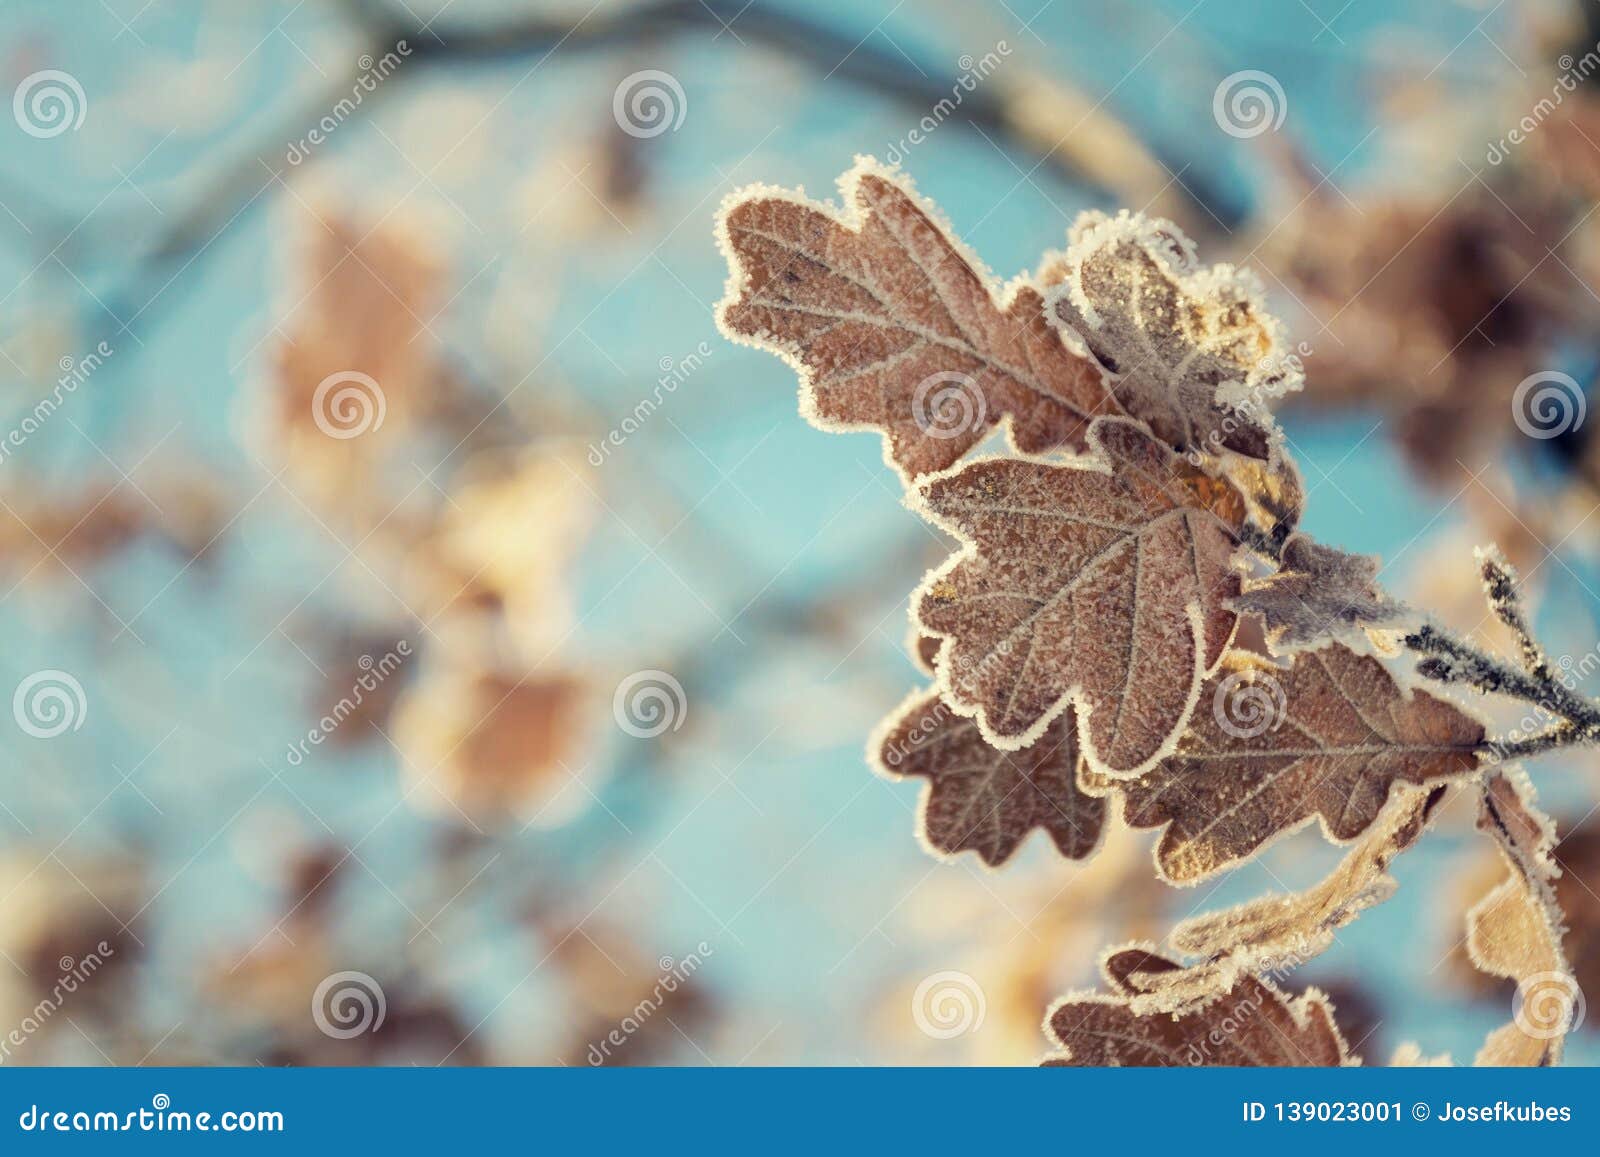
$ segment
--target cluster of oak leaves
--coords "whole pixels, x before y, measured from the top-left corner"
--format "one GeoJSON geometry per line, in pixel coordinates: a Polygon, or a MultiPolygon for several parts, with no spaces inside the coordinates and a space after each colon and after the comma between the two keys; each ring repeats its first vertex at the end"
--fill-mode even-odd
{"type": "MultiPolygon", "coordinates": [[[[1507,875],[1468,915],[1468,950],[1480,971],[1519,982],[1519,1013],[1483,1045],[1478,1064],[1537,1065],[1559,1061],[1573,986],[1554,897],[1553,830],[1519,768],[1499,763],[1481,721],[1454,701],[1399,682],[1386,664],[1411,613],[1377,588],[1375,561],[1318,544],[1296,530],[1304,491],[1268,406],[1305,376],[1250,274],[1199,264],[1191,242],[1165,220],[1086,213],[1035,273],[1001,288],[901,174],[864,158],[842,178],[843,214],[785,189],[750,187],[724,205],[719,236],[732,270],[718,321],[729,338],[777,353],[799,372],[802,413],[823,430],[877,430],[914,511],[964,544],[913,596],[911,649],[935,684],[910,696],[871,740],[872,761],[887,775],[926,777],[921,833],[937,854],[974,850],[989,865],[1003,864],[1036,827],[1072,860],[1095,855],[1114,806],[1134,829],[1164,828],[1154,856],[1160,877],[1187,886],[1235,867],[1311,821],[1350,852],[1316,887],[1184,921],[1168,937],[1169,952],[1141,943],[1109,950],[1102,965],[1109,992],[1068,995],[1050,1010],[1045,1028],[1060,1045],[1052,1064],[1357,1064],[1323,993],[1288,994],[1270,979],[1328,948],[1337,929],[1394,892],[1389,861],[1420,837],[1445,793],[1457,784],[1480,795],[1479,827],[1498,843],[1507,875]],[[967,456],[999,428],[1008,453],[967,456]]],[[[1407,1045],[1394,1063],[1423,1060],[1407,1045]]]]}

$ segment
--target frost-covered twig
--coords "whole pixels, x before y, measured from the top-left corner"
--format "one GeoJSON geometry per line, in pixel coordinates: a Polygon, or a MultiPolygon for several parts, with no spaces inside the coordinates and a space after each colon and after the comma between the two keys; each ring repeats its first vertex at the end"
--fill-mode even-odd
{"type": "MultiPolygon", "coordinates": [[[[1524,657],[1533,656],[1534,672],[1519,669],[1430,624],[1404,637],[1405,646],[1423,656],[1417,667],[1422,675],[1441,682],[1466,684],[1484,693],[1505,695],[1534,705],[1561,721],[1547,729],[1529,736],[1492,740],[1487,747],[1503,760],[1564,748],[1600,744],[1600,704],[1571,690],[1554,677],[1532,637],[1525,638],[1524,657]]],[[[1520,609],[1514,610],[1514,618],[1522,623],[1520,609]]]]}
{"type": "Polygon", "coordinates": [[[1532,634],[1517,589],[1518,577],[1515,570],[1495,545],[1478,551],[1486,598],[1495,614],[1514,634],[1520,647],[1524,667],[1529,674],[1542,681],[1551,681],[1553,677],[1544,651],[1532,634]]]}

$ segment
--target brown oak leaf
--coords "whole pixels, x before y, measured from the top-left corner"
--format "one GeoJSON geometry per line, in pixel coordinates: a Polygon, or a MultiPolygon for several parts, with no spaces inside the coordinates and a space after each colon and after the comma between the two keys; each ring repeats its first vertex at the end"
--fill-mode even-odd
{"type": "Polygon", "coordinates": [[[991,867],[1007,861],[1036,827],[1046,831],[1064,856],[1083,860],[1099,847],[1107,802],[1079,791],[1076,780],[1079,755],[1072,712],[1059,716],[1038,742],[1023,751],[1003,751],[987,743],[973,720],[959,716],[933,692],[917,694],[891,716],[870,747],[876,767],[891,777],[922,776],[930,782],[920,807],[919,832],[932,850],[945,856],[972,849],[991,867]]]}
{"type": "Polygon", "coordinates": [[[1583,998],[1562,949],[1563,922],[1552,884],[1560,872],[1550,857],[1555,843],[1554,825],[1537,807],[1531,786],[1519,768],[1490,775],[1483,785],[1478,826],[1495,840],[1508,870],[1507,878],[1480,901],[1467,915],[1467,950],[1476,968],[1487,974],[1516,982],[1512,1021],[1489,1034],[1475,1061],[1476,1065],[1533,1067],[1560,1063],[1565,1038],[1583,1009],[1583,998]]]}
{"type": "Polygon", "coordinates": [[[1265,620],[1269,644],[1276,650],[1307,645],[1324,638],[1345,636],[1369,628],[1396,626],[1411,615],[1408,607],[1384,594],[1376,581],[1380,563],[1375,557],[1352,554],[1320,544],[1301,533],[1284,542],[1279,570],[1271,576],[1248,584],[1233,604],[1237,611],[1260,613],[1265,620]]]}
{"type": "Polygon", "coordinates": [[[1012,442],[1025,453],[1081,446],[1087,424],[1096,414],[1121,412],[1092,364],[1071,352],[1045,319],[1042,293],[1025,279],[998,290],[979,260],[958,241],[937,208],[916,195],[906,177],[865,157],[840,179],[844,213],[787,190],[757,186],[731,195],[719,217],[719,241],[731,268],[727,291],[717,310],[719,326],[730,339],[777,353],[795,368],[800,378],[802,412],[815,426],[829,431],[876,430],[884,435],[886,460],[907,480],[948,468],[1008,417],[1012,442]]]}
{"type": "Polygon", "coordinates": [[[975,716],[986,740],[1011,750],[1029,744],[1075,699],[1081,745],[1093,765],[1116,775],[1138,775],[1169,751],[1194,708],[1199,683],[1222,658],[1237,620],[1226,604],[1240,589],[1231,561],[1245,506],[1235,488],[1192,467],[1130,419],[1099,419],[1089,433],[1094,456],[1070,465],[999,459],[979,460],[923,483],[913,499],[925,517],[966,541],[967,549],[930,574],[913,601],[915,622],[922,631],[946,639],[938,662],[941,691],[958,712],[975,716]]]}
{"type": "Polygon", "coordinates": [[[1069,995],[1052,1006],[1045,1025],[1063,1048],[1045,1063],[1081,1066],[1290,1066],[1337,1066],[1355,1063],[1336,1025],[1329,1000],[1313,988],[1295,999],[1255,975],[1240,976],[1231,986],[1213,991],[1208,1000],[1177,1011],[1136,1012],[1132,1002],[1148,994],[1147,978],[1182,969],[1181,965],[1146,948],[1130,947],[1110,954],[1103,969],[1112,992],[1069,995]]]}
{"type": "Polygon", "coordinates": [[[1226,265],[1201,268],[1191,241],[1171,222],[1123,212],[1114,218],[1086,211],[1073,226],[1065,259],[1051,265],[1060,282],[1046,296],[1047,315],[1085,347],[1107,372],[1117,400],[1131,414],[1148,422],[1157,434],[1176,448],[1211,453],[1225,448],[1257,458],[1268,458],[1277,440],[1267,408],[1272,400],[1302,387],[1305,376],[1297,358],[1289,355],[1279,322],[1266,309],[1255,277],[1226,265]]]}
{"type": "Polygon", "coordinates": [[[1126,821],[1138,828],[1167,827],[1156,850],[1157,869],[1171,882],[1188,885],[1226,869],[1317,818],[1327,838],[1341,843],[1363,835],[1378,817],[1397,783],[1434,784],[1476,769],[1485,727],[1453,704],[1420,691],[1404,691],[1382,665],[1337,643],[1298,654],[1286,671],[1236,652],[1201,692],[1201,707],[1177,752],[1137,782],[1120,784],[1086,775],[1089,790],[1124,789],[1126,821]]]}

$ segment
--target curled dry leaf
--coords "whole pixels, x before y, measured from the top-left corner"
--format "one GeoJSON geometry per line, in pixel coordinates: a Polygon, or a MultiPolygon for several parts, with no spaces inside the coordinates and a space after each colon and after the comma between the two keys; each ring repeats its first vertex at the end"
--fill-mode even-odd
{"type": "Polygon", "coordinates": [[[1266,896],[1226,910],[1193,917],[1175,926],[1167,940],[1174,949],[1204,961],[1179,971],[1167,971],[1139,978],[1164,1007],[1176,1007],[1232,985],[1244,973],[1276,973],[1295,969],[1331,947],[1337,930],[1353,921],[1362,911],[1387,900],[1399,886],[1387,870],[1391,859],[1419,839],[1447,788],[1428,789],[1402,786],[1366,835],[1350,851],[1330,875],[1303,892],[1266,896]]]}
{"type": "Polygon", "coordinates": [[[1200,682],[1221,659],[1237,620],[1226,604],[1240,589],[1231,562],[1245,507],[1235,488],[1192,467],[1131,420],[1099,419],[1089,433],[1095,456],[1070,465],[995,459],[978,461],[925,482],[917,495],[923,515],[966,541],[967,549],[929,575],[912,605],[919,629],[946,639],[938,661],[941,691],[958,712],[975,716],[986,740],[1007,749],[1034,742],[1074,698],[1078,706],[1080,742],[1093,765],[1115,775],[1137,775],[1170,750],[1194,707],[1200,682]]]}
{"type": "Polygon", "coordinates": [[[1485,727],[1453,704],[1420,691],[1404,691],[1378,661],[1332,643],[1322,649],[1299,653],[1286,671],[1235,654],[1200,694],[1202,706],[1177,752],[1137,782],[1119,784],[1091,775],[1084,782],[1092,790],[1123,789],[1127,822],[1141,828],[1168,826],[1155,852],[1159,871],[1174,884],[1192,884],[1254,855],[1259,849],[1318,818],[1327,837],[1340,843],[1364,834],[1378,817],[1397,783],[1434,784],[1476,769],[1485,727]]]}
{"type": "Polygon", "coordinates": [[[1359,633],[1365,629],[1398,625],[1410,615],[1408,608],[1385,594],[1377,583],[1379,561],[1371,556],[1355,555],[1317,543],[1304,534],[1295,534],[1284,543],[1278,572],[1248,585],[1233,604],[1236,611],[1260,613],[1265,620],[1269,644],[1277,651],[1359,633]]]}
{"type": "Polygon", "coordinates": [[[1110,376],[1110,386],[1125,411],[1148,422],[1156,434],[1177,448],[1213,453],[1225,448],[1256,458],[1268,458],[1276,442],[1267,403],[1303,386],[1304,374],[1297,360],[1288,356],[1280,325],[1266,310],[1255,278],[1228,265],[1201,268],[1191,241],[1172,223],[1125,212],[1114,218],[1088,211],[1074,225],[1066,258],[1052,267],[1061,280],[1047,295],[1047,315],[1085,347],[1110,376]]]}
{"type": "Polygon", "coordinates": [[[934,692],[915,695],[890,718],[870,749],[877,767],[890,777],[923,776],[930,782],[920,810],[919,829],[930,848],[945,855],[973,849],[991,867],[1005,863],[1036,827],[1046,831],[1062,854],[1073,860],[1088,857],[1100,844],[1107,802],[1079,791],[1076,778],[1079,755],[1072,712],[1059,716],[1037,743],[1021,751],[1003,751],[987,743],[973,720],[959,716],[934,692]]]}
{"type": "Polygon", "coordinates": [[[905,177],[864,158],[841,179],[844,215],[791,191],[757,186],[734,194],[722,208],[718,238],[731,267],[727,291],[718,309],[719,326],[729,338],[779,354],[800,376],[803,414],[819,428],[833,431],[872,429],[884,434],[886,459],[908,479],[950,467],[1008,416],[1014,445],[1028,453],[1081,445],[1089,421],[1097,414],[1119,412],[1096,367],[1069,351],[1044,318],[1042,294],[1025,280],[997,292],[984,266],[959,242],[936,208],[916,195],[905,177]]]}
{"type": "Polygon", "coordinates": [[[1491,1033],[1476,1058],[1476,1065],[1529,1067],[1559,1064],[1566,1034],[1581,1007],[1582,997],[1562,950],[1562,920],[1552,884],[1559,873],[1551,857],[1555,840],[1553,823],[1537,808],[1530,783],[1518,768],[1491,775],[1483,785],[1478,826],[1495,840],[1508,870],[1507,878],[1467,914],[1467,949],[1474,964],[1481,972],[1517,982],[1514,1020],[1491,1033]]]}
{"type": "Polygon", "coordinates": [[[1131,947],[1113,952],[1103,965],[1111,994],[1073,994],[1054,1004],[1047,1017],[1046,1029],[1063,1047],[1045,1063],[1081,1066],[1263,1066],[1278,1067],[1337,1066],[1355,1063],[1335,1023],[1330,1002],[1314,988],[1293,999],[1270,983],[1253,975],[1240,976],[1231,986],[1213,991],[1208,1000],[1177,1011],[1136,1012],[1133,1003],[1149,995],[1148,979],[1183,969],[1181,965],[1145,948],[1131,947]]]}

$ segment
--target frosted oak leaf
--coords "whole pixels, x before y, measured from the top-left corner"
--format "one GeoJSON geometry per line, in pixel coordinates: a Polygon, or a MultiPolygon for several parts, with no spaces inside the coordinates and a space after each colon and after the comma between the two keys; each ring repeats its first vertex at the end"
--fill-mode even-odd
{"type": "Polygon", "coordinates": [[[1106,370],[1118,403],[1176,448],[1214,454],[1226,448],[1261,460],[1271,456],[1277,438],[1268,408],[1275,399],[1304,385],[1303,369],[1287,350],[1279,322],[1267,312],[1255,277],[1226,265],[1202,267],[1188,238],[1172,223],[1123,212],[1114,218],[1088,211],[1074,224],[1065,258],[1049,266],[1059,281],[1046,295],[1047,314],[1106,370]]]}
{"type": "Polygon", "coordinates": [[[1044,829],[1064,856],[1082,860],[1099,847],[1107,801],[1084,794],[1076,784],[1079,755],[1072,712],[1059,716],[1038,742],[1021,751],[1003,751],[987,743],[973,720],[959,716],[934,693],[918,693],[891,716],[870,747],[877,767],[888,776],[924,776],[929,782],[919,813],[919,830],[931,849],[946,856],[972,849],[991,867],[1007,861],[1035,828],[1044,829]]]}
{"type": "MultiPolygon", "coordinates": [[[[1321,649],[1299,653],[1289,670],[1269,669],[1284,692],[1284,718],[1278,727],[1249,737],[1229,732],[1208,712],[1199,712],[1178,750],[1138,782],[1121,784],[1085,777],[1087,789],[1122,787],[1126,820],[1135,828],[1167,827],[1155,852],[1158,869],[1167,880],[1187,886],[1249,858],[1266,845],[1317,819],[1329,839],[1343,843],[1364,834],[1378,817],[1397,783],[1432,784],[1461,776],[1476,769],[1485,727],[1453,704],[1420,691],[1404,691],[1378,661],[1333,643],[1321,649]]],[[[1254,661],[1236,654],[1223,667],[1237,669],[1254,661]]]]}
{"type": "Polygon", "coordinates": [[[1195,708],[1201,679],[1219,663],[1237,622],[1226,604],[1240,589],[1231,561],[1245,505],[1234,487],[1190,466],[1136,423],[1125,419],[1099,419],[1089,432],[1093,456],[1069,465],[998,459],[976,461],[924,482],[912,500],[929,519],[966,541],[967,549],[930,574],[912,603],[919,630],[946,639],[937,659],[941,692],[958,712],[974,716],[984,737],[1000,748],[1032,744],[1075,699],[1081,745],[1093,765],[1116,775],[1137,775],[1167,753],[1195,708]]]}
{"type": "Polygon", "coordinates": [[[1325,996],[1313,989],[1294,999],[1260,977],[1248,975],[1207,995],[1209,999],[1177,1011],[1137,1012],[1132,1004],[1148,994],[1147,978],[1181,970],[1180,964],[1143,948],[1129,948],[1111,954],[1103,968],[1111,993],[1070,994],[1050,1008],[1046,1028],[1063,1049],[1046,1059],[1046,1064],[1084,1066],[1338,1066],[1353,1063],[1325,996]]]}
{"type": "Polygon", "coordinates": [[[886,458],[907,480],[948,468],[1008,418],[1011,440],[1024,453],[1081,446],[1088,422],[1097,414],[1119,412],[1096,367],[1070,351],[1045,319],[1042,292],[1024,279],[999,290],[981,263],[955,238],[942,216],[896,172],[864,158],[840,180],[845,211],[807,200],[797,192],[757,186],[732,195],[721,210],[718,236],[731,270],[726,294],[718,309],[719,326],[730,339],[774,352],[794,366],[800,378],[802,412],[814,425],[829,431],[876,430],[884,436],[886,458]]]}
{"type": "Polygon", "coordinates": [[[1360,633],[1363,629],[1398,625],[1411,614],[1404,605],[1385,595],[1377,583],[1378,560],[1370,556],[1356,555],[1322,545],[1302,534],[1294,535],[1284,542],[1279,572],[1248,585],[1233,605],[1238,611],[1260,613],[1265,621],[1268,640],[1274,650],[1305,645],[1325,638],[1360,633]]]}

